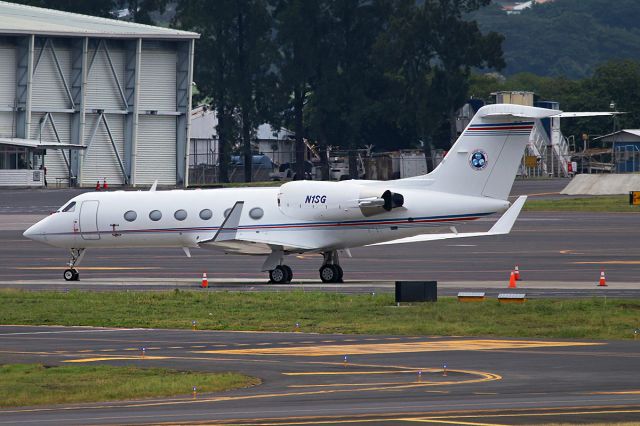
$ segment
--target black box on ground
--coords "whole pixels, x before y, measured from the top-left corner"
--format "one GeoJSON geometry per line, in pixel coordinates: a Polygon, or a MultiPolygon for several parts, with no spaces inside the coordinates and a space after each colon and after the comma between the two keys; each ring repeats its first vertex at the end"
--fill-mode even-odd
{"type": "Polygon", "coordinates": [[[395,295],[396,303],[405,302],[437,302],[437,281],[396,281],[395,286],[395,295]]]}

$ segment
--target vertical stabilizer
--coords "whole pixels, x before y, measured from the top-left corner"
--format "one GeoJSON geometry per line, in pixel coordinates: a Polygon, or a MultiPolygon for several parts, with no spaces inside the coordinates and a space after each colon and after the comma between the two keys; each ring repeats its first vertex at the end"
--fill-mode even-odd
{"type": "Polygon", "coordinates": [[[428,179],[433,181],[429,188],[436,191],[475,196],[483,196],[506,200],[513,184],[525,148],[536,120],[558,114],[560,111],[509,104],[498,104],[483,107],[479,110],[438,167],[431,173],[414,179],[428,179]]]}

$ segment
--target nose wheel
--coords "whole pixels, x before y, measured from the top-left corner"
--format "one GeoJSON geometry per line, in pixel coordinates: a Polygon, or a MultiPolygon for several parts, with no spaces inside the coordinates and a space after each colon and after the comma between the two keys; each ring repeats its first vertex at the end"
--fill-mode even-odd
{"type": "Polygon", "coordinates": [[[79,281],[79,273],[77,270],[73,269],[67,269],[66,271],[65,269],[63,276],[66,281],[79,281]]]}
{"type": "Polygon", "coordinates": [[[287,265],[279,265],[269,272],[270,283],[281,284],[290,283],[293,277],[293,273],[291,268],[287,265]]]}
{"type": "Polygon", "coordinates": [[[66,281],[79,281],[79,272],[74,267],[79,264],[83,258],[86,250],[82,248],[78,249],[74,248],[70,250],[71,254],[71,258],[68,264],[69,268],[64,271],[63,276],[66,281]]]}

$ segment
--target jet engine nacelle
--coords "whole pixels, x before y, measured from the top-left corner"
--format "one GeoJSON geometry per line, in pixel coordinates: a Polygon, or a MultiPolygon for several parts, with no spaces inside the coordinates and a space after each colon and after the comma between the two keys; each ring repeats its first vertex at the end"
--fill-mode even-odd
{"type": "Polygon", "coordinates": [[[331,182],[319,181],[294,181],[282,185],[278,194],[278,205],[283,214],[296,219],[313,220],[349,220],[358,219],[388,212],[395,208],[403,207],[404,197],[400,194],[378,188],[372,188],[359,184],[354,181],[331,182]]]}

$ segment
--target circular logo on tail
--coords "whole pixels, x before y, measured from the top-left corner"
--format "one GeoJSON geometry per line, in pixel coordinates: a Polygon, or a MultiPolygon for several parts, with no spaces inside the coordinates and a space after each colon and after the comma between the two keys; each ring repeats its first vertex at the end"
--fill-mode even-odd
{"type": "Polygon", "coordinates": [[[472,169],[479,171],[483,169],[487,166],[488,162],[488,157],[485,151],[477,150],[471,154],[469,162],[472,169]]]}

